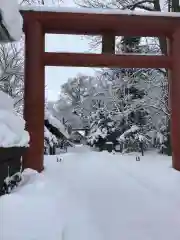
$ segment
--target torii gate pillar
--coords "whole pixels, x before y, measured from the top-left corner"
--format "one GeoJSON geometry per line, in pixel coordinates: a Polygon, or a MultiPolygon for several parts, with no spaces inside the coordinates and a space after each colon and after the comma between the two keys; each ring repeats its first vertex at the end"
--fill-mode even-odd
{"type": "Polygon", "coordinates": [[[171,138],[173,149],[172,147],[173,153],[173,158],[172,156],[173,162],[173,168],[180,171],[180,28],[174,32],[172,40],[172,48],[171,52],[172,56],[172,70],[170,82],[170,95],[171,115],[171,138]]]}
{"type": "Polygon", "coordinates": [[[44,109],[45,95],[44,91],[45,87],[44,72],[43,56],[44,50],[44,35],[41,24],[37,21],[31,21],[26,23],[25,30],[26,34],[25,43],[25,85],[24,92],[25,90],[24,107],[24,117],[26,121],[27,125],[27,129],[30,135],[30,146],[27,151],[24,157],[23,162],[24,168],[31,168],[40,172],[43,170],[44,144],[44,109]]]}

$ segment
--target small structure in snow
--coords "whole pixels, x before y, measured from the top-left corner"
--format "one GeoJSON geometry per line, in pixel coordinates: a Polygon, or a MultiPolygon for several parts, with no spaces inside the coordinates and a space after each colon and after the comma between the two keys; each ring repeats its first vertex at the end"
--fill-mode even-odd
{"type": "Polygon", "coordinates": [[[106,144],[104,145],[105,149],[109,152],[112,152],[113,150],[113,142],[108,141],[104,143],[106,144]]]}
{"type": "Polygon", "coordinates": [[[140,161],[140,156],[136,156],[136,161],[140,161]]]}
{"type": "Polygon", "coordinates": [[[114,147],[116,152],[121,152],[121,145],[120,144],[116,144],[115,147],[114,147]]]}
{"type": "Polygon", "coordinates": [[[75,143],[80,143],[78,144],[85,143],[86,139],[85,141],[85,135],[84,137],[81,131],[75,131],[71,133],[71,140],[75,143]]]}

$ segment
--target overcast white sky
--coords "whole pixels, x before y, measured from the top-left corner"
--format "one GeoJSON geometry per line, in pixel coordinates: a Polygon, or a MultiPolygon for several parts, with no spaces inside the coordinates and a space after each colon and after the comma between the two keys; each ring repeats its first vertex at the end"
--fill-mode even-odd
{"type": "MultiPolygon", "coordinates": [[[[64,67],[46,67],[45,71],[46,81],[46,95],[49,101],[50,100],[57,100],[59,91],[60,91],[60,86],[67,81],[68,78],[71,77],[76,76],[79,72],[87,74],[93,74],[94,70],[89,68],[84,68],[64,67]]],[[[46,38],[45,51],[54,52],[85,52],[89,51],[90,48],[87,39],[82,39],[82,36],[62,35],[46,35],[46,38]]],[[[60,6],[67,7],[76,7],[72,0],[64,0],[64,3],[60,6]]]]}

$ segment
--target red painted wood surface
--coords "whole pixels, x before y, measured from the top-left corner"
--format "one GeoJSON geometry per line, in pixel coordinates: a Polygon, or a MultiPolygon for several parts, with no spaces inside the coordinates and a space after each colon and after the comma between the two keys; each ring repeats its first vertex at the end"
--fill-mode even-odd
{"type": "Polygon", "coordinates": [[[180,171],[180,27],[174,34],[173,36],[172,51],[173,60],[172,65],[171,82],[170,87],[170,92],[171,112],[171,138],[173,149],[173,166],[175,169],[180,171]]]}
{"type": "Polygon", "coordinates": [[[157,56],[153,55],[149,56],[143,55],[136,56],[138,55],[125,55],[103,54],[94,54],[72,53],[53,53],[47,52],[45,53],[44,54],[44,64],[48,66],[74,66],[81,67],[79,66],[88,67],[105,67],[134,68],[170,68],[171,66],[171,57],[163,56],[157,56]]]}
{"type": "Polygon", "coordinates": [[[180,24],[180,19],[176,17],[149,16],[147,15],[142,16],[138,15],[134,15],[134,16],[126,14],[121,15],[119,14],[105,14],[81,13],[59,12],[34,12],[36,11],[27,12],[22,11],[23,16],[27,19],[36,19],[42,24],[44,32],[48,33],[65,34],[103,35],[103,33],[113,33],[117,36],[129,36],[166,36],[171,35],[180,24]]]}
{"type": "Polygon", "coordinates": [[[30,146],[23,159],[25,169],[26,168],[31,168],[36,170],[40,173],[43,169],[44,144],[44,109],[45,95],[44,91],[45,87],[44,72],[43,58],[44,46],[44,35],[42,31],[41,23],[32,20],[26,29],[25,54],[25,87],[24,110],[24,115],[27,125],[26,127],[30,134],[30,146]]]}

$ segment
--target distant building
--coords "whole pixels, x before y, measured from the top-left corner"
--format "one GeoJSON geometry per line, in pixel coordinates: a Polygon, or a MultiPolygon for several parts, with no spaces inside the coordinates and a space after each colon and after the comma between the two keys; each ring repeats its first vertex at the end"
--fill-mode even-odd
{"type": "Polygon", "coordinates": [[[86,142],[86,140],[83,132],[81,131],[74,131],[73,133],[72,131],[71,138],[72,142],[75,143],[81,143],[81,144],[86,142]]]}
{"type": "Polygon", "coordinates": [[[50,112],[46,111],[45,115],[44,126],[45,124],[44,131],[44,137],[45,153],[48,154],[52,155],[56,154],[56,148],[61,147],[65,147],[64,144],[67,143],[70,138],[70,136],[67,129],[64,124],[51,114],[50,112]]]}

